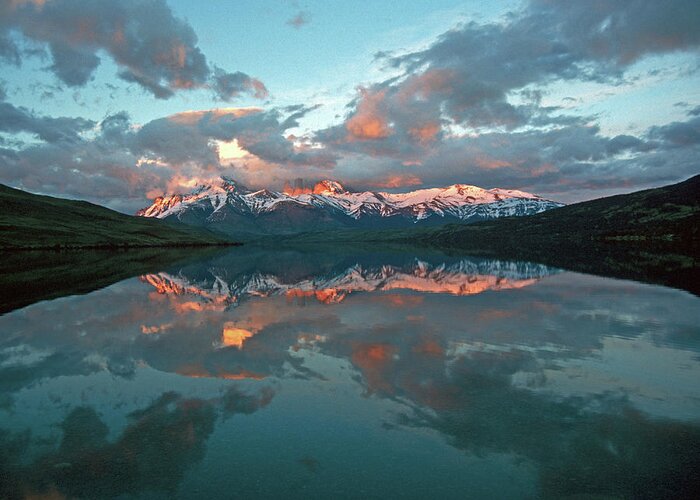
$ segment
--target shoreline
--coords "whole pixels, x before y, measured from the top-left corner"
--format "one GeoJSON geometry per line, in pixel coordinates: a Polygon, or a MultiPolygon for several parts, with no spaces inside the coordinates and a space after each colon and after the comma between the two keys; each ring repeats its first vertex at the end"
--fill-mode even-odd
{"type": "Polygon", "coordinates": [[[58,252],[63,251],[88,250],[131,250],[157,248],[171,248],[175,249],[182,248],[230,247],[241,246],[245,244],[241,242],[222,242],[220,243],[182,243],[178,244],[174,243],[154,244],[130,244],[126,243],[110,244],[80,245],[60,245],[32,246],[0,247],[0,253],[5,252],[50,251],[58,252]]]}

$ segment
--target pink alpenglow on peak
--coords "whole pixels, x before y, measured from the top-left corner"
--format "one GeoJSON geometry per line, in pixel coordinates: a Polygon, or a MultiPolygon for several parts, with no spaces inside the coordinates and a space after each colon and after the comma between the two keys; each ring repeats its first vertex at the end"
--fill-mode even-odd
{"type": "Polygon", "coordinates": [[[465,184],[456,184],[446,187],[421,189],[400,193],[377,191],[350,192],[336,180],[323,180],[309,187],[299,178],[293,184],[287,183],[283,191],[251,190],[229,178],[222,178],[219,183],[200,186],[186,194],[175,194],[156,198],[152,205],[137,212],[139,216],[176,219],[199,225],[216,225],[218,229],[228,228],[246,232],[284,233],[347,227],[381,228],[386,227],[404,227],[419,223],[439,224],[451,222],[472,222],[510,216],[529,215],[562,206],[562,204],[522,191],[497,188],[487,189],[465,184]]]}

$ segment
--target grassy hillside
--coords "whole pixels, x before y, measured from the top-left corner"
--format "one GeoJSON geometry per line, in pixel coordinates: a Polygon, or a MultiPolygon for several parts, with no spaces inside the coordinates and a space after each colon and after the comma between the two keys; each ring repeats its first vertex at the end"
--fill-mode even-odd
{"type": "Polygon", "coordinates": [[[202,229],[194,228],[176,223],[125,215],[91,203],[37,195],[0,185],[0,249],[37,248],[61,247],[70,248],[128,246],[133,247],[225,244],[223,237],[202,229]]]}

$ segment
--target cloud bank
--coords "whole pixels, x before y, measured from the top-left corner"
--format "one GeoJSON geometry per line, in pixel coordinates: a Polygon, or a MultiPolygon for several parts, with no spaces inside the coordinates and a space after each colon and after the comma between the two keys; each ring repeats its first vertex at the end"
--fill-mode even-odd
{"type": "MultiPolygon", "coordinates": [[[[697,103],[685,103],[687,116],[670,123],[660,123],[640,132],[605,135],[596,115],[587,116],[560,105],[544,104],[549,87],[584,82],[616,88],[629,81],[631,68],[648,57],[690,56],[700,68],[700,4],[687,0],[674,0],[662,3],[636,0],[577,2],[534,1],[494,22],[459,24],[422,49],[400,53],[378,53],[376,61],[393,75],[385,80],[360,86],[339,122],[326,128],[297,132],[317,107],[314,103],[270,108],[227,108],[182,112],[135,125],[126,113],[112,113],[98,123],[77,117],[50,117],[9,103],[0,91],[0,180],[29,190],[83,197],[129,211],[146,204],[146,198],[174,190],[186,190],[198,182],[227,174],[255,187],[281,187],[287,179],[335,177],[357,189],[396,189],[464,183],[522,189],[567,202],[681,180],[697,173],[700,154],[700,121],[697,103]],[[232,159],[222,154],[222,144],[236,153],[232,159]]],[[[241,72],[229,73],[210,63],[198,47],[196,34],[187,23],[175,17],[164,1],[51,0],[47,1],[7,0],[0,2],[0,58],[17,65],[27,55],[16,41],[20,36],[48,47],[51,60],[48,70],[69,87],[88,83],[103,56],[113,59],[119,68],[119,78],[142,86],[159,99],[185,89],[209,88],[216,100],[229,101],[244,93],[264,100],[269,95],[263,83],[241,72]]]]}
{"type": "Polygon", "coordinates": [[[228,101],[244,93],[260,98],[266,98],[269,93],[262,82],[241,72],[228,73],[210,64],[198,46],[197,36],[189,24],[175,16],[164,0],[127,0],[116,2],[107,0],[1,0],[0,5],[0,59],[18,65],[25,56],[16,41],[17,34],[47,47],[52,61],[49,70],[68,87],[80,87],[90,81],[103,56],[111,58],[119,68],[118,77],[124,81],[136,83],[157,98],[167,99],[180,90],[207,88],[219,99],[228,101]]]}

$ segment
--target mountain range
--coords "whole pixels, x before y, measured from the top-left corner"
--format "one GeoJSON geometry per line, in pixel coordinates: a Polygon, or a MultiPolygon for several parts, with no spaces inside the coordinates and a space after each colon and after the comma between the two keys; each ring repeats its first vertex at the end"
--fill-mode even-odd
{"type": "Polygon", "coordinates": [[[338,181],[326,180],[317,183],[313,188],[283,192],[264,189],[252,190],[229,178],[223,176],[219,183],[199,186],[188,194],[176,194],[156,198],[152,205],[137,212],[139,216],[179,221],[193,225],[206,227],[229,235],[254,234],[285,234],[341,228],[383,229],[445,224],[451,222],[469,222],[535,214],[563,205],[523,191],[502,189],[486,189],[464,184],[456,184],[442,188],[421,189],[403,193],[392,193],[376,191],[350,192],[338,181]]]}

